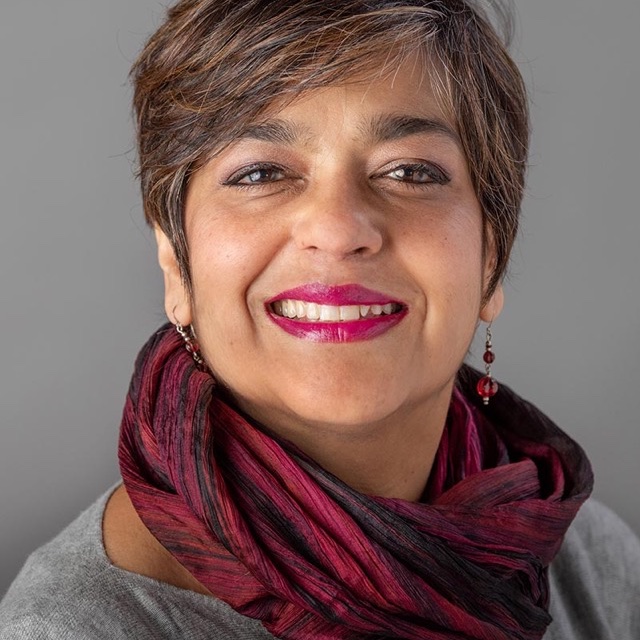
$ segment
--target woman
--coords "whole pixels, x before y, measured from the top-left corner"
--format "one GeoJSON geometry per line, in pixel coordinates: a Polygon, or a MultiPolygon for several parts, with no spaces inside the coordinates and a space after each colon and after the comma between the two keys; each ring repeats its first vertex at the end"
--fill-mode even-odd
{"type": "Polygon", "coordinates": [[[244,5],[218,0],[183,0],[175,5],[134,66],[141,181],[146,216],[156,233],[169,323],[152,336],[138,358],[124,412],[119,453],[124,484],[108,494],[50,545],[34,555],[4,600],[2,638],[60,637],[219,638],[624,638],[640,630],[637,610],[619,603],[640,593],[640,545],[624,526],[601,507],[589,502],[571,527],[592,486],[591,470],[583,451],[542,414],[492,379],[491,324],[503,306],[502,280],[517,228],[528,142],[526,96],[519,73],[479,8],[461,0],[406,2],[249,2],[244,5]],[[478,323],[486,323],[486,376],[462,365],[478,323]],[[593,544],[607,547],[591,558],[593,544]]]}

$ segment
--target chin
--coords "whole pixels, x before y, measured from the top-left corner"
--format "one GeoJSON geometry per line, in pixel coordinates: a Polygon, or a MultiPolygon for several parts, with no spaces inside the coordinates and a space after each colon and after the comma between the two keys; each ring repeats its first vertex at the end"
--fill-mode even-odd
{"type": "Polygon", "coordinates": [[[307,388],[282,400],[288,414],[298,422],[315,426],[324,425],[331,431],[354,434],[370,428],[401,412],[407,400],[406,391],[397,393],[387,387],[338,384],[311,389],[307,388]]]}

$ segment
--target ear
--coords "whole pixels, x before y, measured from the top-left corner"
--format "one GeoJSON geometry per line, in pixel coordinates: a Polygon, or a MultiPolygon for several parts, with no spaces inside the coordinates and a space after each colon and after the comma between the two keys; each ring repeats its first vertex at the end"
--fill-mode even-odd
{"type": "MultiPolygon", "coordinates": [[[[485,245],[483,284],[483,291],[486,291],[491,281],[495,271],[497,262],[495,236],[492,228],[487,224],[485,228],[485,236],[484,241],[485,245]]],[[[496,319],[500,314],[504,305],[504,291],[502,282],[498,282],[492,294],[484,303],[480,310],[479,319],[485,322],[490,323],[496,319]]]]}
{"type": "Polygon", "coordinates": [[[173,323],[178,322],[184,326],[192,324],[192,315],[190,297],[183,281],[178,263],[172,243],[163,231],[157,225],[154,230],[158,249],[158,261],[164,275],[165,295],[165,312],[169,320],[173,323]]]}
{"type": "Polygon", "coordinates": [[[489,323],[495,320],[499,315],[502,310],[504,303],[504,291],[502,283],[499,283],[490,297],[480,310],[479,318],[483,321],[489,323]]]}

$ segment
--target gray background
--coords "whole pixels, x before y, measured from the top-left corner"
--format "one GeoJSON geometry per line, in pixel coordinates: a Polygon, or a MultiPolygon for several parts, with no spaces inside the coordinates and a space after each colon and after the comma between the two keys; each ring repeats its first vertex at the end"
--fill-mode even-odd
{"type": "MultiPolygon", "coordinates": [[[[161,283],[151,236],[143,224],[137,188],[132,178],[132,136],[127,71],[145,36],[159,23],[164,7],[155,0],[3,0],[0,26],[0,194],[2,210],[0,234],[0,594],[5,589],[30,550],[44,542],[117,479],[116,444],[121,409],[135,354],[151,331],[163,320],[161,283]]],[[[640,373],[640,218],[638,211],[640,151],[640,91],[637,64],[640,59],[640,2],[632,0],[518,0],[520,33],[514,52],[532,89],[534,134],[530,178],[520,242],[516,248],[503,316],[494,324],[495,374],[541,407],[585,446],[597,470],[597,495],[640,532],[639,493],[640,484],[638,404],[640,373]]]]}

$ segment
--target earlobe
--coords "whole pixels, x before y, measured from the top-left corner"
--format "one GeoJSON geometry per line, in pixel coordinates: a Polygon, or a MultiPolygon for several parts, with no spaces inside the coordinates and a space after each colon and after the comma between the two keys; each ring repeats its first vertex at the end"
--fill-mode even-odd
{"type": "Polygon", "coordinates": [[[164,303],[166,316],[174,324],[178,322],[185,326],[192,324],[192,317],[190,299],[187,289],[184,283],[172,243],[167,236],[158,226],[154,229],[158,250],[158,261],[164,275],[165,297],[164,303]]]}
{"type": "Polygon", "coordinates": [[[498,283],[492,295],[480,310],[480,319],[485,322],[489,323],[495,320],[501,312],[504,304],[504,291],[502,283],[498,283]]]}

